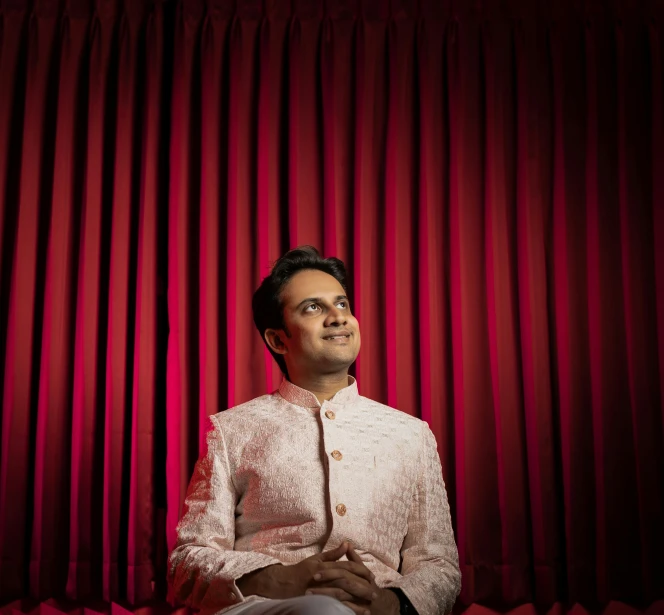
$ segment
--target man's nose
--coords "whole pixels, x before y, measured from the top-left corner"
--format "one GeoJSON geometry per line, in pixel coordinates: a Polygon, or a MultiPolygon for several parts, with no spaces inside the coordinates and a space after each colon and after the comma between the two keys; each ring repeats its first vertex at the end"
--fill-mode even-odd
{"type": "Polygon", "coordinates": [[[344,312],[335,306],[330,309],[326,322],[326,326],[342,325],[347,322],[346,317],[344,312]]]}

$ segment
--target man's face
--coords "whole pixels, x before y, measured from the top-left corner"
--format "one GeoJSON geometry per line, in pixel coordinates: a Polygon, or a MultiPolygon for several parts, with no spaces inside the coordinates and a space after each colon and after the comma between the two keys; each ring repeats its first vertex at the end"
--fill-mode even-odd
{"type": "Polygon", "coordinates": [[[342,286],[333,276],[318,270],[303,270],[294,275],[285,286],[282,292],[283,315],[286,331],[278,331],[274,337],[278,337],[290,373],[313,373],[318,374],[338,372],[347,368],[355,361],[360,349],[360,337],[359,324],[351,312],[349,301],[342,286]]]}

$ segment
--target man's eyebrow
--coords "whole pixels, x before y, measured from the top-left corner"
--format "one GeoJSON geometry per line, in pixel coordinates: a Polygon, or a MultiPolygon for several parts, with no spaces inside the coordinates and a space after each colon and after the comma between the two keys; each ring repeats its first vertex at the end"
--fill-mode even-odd
{"type": "MultiPolygon", "coordinates": [[[[320,303],[323,299],[319,297],[310,297],[302,300],[296,307],[297,310],[306,303],[320,303]]],[[[348,297],[345,295],[339,295],[335,297],[334,301],[337,302],[341,300],[348,300],[348,297]]]]}

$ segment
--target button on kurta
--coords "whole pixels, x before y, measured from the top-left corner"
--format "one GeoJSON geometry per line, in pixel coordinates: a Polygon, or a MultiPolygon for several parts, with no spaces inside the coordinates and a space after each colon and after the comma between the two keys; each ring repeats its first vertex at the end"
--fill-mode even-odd
{"type": "Polygon", "coordinates": [[[234,592],[230,592],[228,596],[231,601],[235,601],[237,598],[236,594],[234,592]]]}
{"type": "Polygon", "coordinates": [[[331,455],[335,460],[339,461],[341,460],[343,456],[341,452],[337,450],[333,450],[335,451],[332,451],[331,455]]]}
{"type": "Polygon", "coordinates": [[[346,506],[343,504],[338,504],[336,507],[336,511],[339,516],[343,516],[346,514],[347,510],[346,506]]]}
{"type": "Polygon", "coordinates": [[[336,415],[335,414],[333,411],[329,410],[328,409],[325,413],[325,416],[330,420],[334,420],[336,415]]]}

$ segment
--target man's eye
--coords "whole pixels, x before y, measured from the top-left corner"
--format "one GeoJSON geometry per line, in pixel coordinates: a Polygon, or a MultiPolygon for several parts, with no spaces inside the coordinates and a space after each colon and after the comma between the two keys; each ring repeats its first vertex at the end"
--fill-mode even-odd
{"type": "Polygon", "coordinates": [[[317,310],[318,309],[319,309],[318,305],[314,304],[309,304],[309,305],[305,307],[304,311],[307,312],[312,312],[317,310]]]}
{"type": "Polygon", "coordinates": [[[336,305],[345,309],[348,307],[347,303],[344,301],[340,301],[342,302],[338,302],[336,305]]]}

